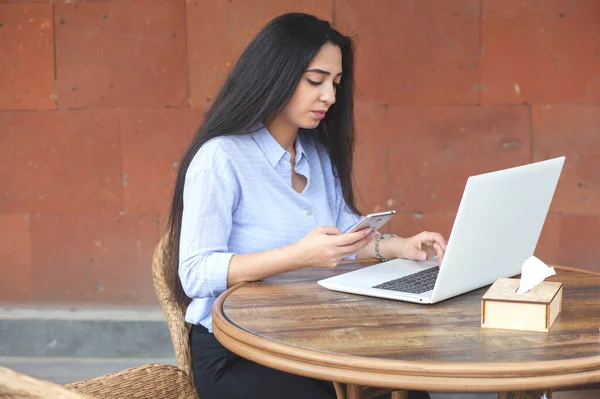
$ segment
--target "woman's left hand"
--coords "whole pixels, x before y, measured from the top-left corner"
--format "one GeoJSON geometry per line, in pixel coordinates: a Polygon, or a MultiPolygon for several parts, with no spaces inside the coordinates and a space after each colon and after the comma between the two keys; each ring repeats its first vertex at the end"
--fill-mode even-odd
{"type": "Polygon", "coordinates": [[[414,236],[403,239],[402,257],[412,260],[423,261],[437,255],[441,263],[443,257],[446,249],[446,241],[440,233],[424,231],[414,236]]]}

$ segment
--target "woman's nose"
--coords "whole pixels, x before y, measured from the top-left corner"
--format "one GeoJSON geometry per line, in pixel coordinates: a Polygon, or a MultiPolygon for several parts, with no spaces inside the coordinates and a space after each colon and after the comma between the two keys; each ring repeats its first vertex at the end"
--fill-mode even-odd
{"type": "Polygon", "coordinates": [[[324,91],[321,96],[321,101],[322,101],[330,105],[334,104],[336,99],[336,97],[335,99],[336,91],[335,86],[332,84],[331,86],[327,85],[326,86],[324,91]]]}

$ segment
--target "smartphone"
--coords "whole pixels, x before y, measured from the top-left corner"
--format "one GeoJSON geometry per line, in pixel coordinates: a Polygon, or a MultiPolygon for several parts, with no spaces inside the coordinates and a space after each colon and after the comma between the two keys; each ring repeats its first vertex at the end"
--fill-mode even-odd
{"type": "Polygon", "coordinates": [[[347,229],[346,233],[350,233],[355,232],[361,230],[365,228],[372,228],[374,232],[379,229],[393,217],[397,213],[393,210],[369,214],[367,215],[360,221],[348,230],[347,229]]]}

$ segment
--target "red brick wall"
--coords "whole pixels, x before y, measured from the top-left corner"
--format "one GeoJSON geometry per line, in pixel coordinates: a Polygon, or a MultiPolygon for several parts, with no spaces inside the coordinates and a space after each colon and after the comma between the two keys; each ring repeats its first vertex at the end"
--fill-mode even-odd
{"type": "Polygon", "coordinates": [[[264,23],[279,13],[295,10],[310,12],[334,22],[341,31],[357,37],[357,118],[360,131],[355,165],[362,210],[394,208],[400,212],[390,229],[408,235],[425,229],[449,232],[467,176],[565,154],[568,159],[537,252],[544,261],[600,270],[600,3],[596,0],[213,0],[23,1],[0,1],[0,301],[18,303],[84,303],[155,304],[150,271],[151,253],[166,219],[177,162],[237,54],[264,23]]]}

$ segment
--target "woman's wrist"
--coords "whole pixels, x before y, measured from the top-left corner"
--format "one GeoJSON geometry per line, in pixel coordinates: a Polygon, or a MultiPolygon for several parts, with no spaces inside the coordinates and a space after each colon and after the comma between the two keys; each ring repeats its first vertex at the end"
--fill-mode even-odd
{"type": "Polygon", "coordinates": [[[288,258],[285,263],[289,265],[289,271],[297,269],[304,268],[309,266],[307,260],[305,251],[303,251],[298,242],[297,242],[284,247],[284,251],[288,258]]]}
{"type": "Polygon", "coordinates": [[[393,237],[385,239],[379,239],[379,252],[383,258],[388,259],[402,258],[404,255],[404,251],[405,239],[401,237],[393,237]]]}

